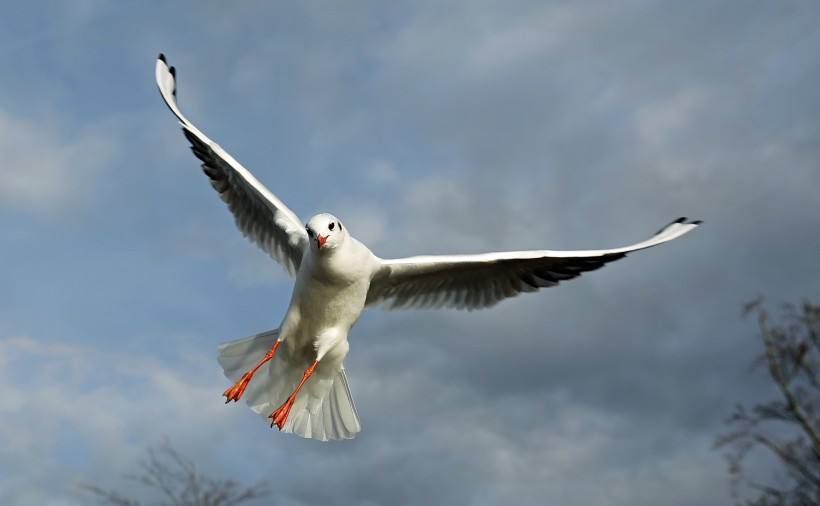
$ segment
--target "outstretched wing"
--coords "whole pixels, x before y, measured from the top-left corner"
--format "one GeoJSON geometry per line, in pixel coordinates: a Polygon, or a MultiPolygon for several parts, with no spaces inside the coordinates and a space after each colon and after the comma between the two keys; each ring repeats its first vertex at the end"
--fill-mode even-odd
{"type": "Polygon", "coordinates": [[[621,248],[583,251],[554,251],[544,250],[444,256],[423,256],[382,261],[381,267],[374,272],[366,302],[367,306],[384,303],[391,309],[415,307],[427,308],[438,307],[453,307],[470,310],[490,307],[505,298],[555,285],[578,276],[582,273],[600,268],[605,264],[623,257],[630,252],[651,247],[674,239],[694,229],[701,221],[686,222],[686,218],[680,218],[662,229],[648,240],[621,248]]]}
{"type": "Polygon", "coordinates": [[[294,275],[299,268],[305,246],[308,242],[307,234],[299,218],[249,172],[217,144],[212,141],[187,120],[177,107],[175,69],[167,65],[164,55],[160,54],[156,64],[156,80],[161,94],[166,104],[179,120],[193,152],[202,162],[202,169],[210,179],[211,183],[234,216],[236,224],[242,233],[284,266],[290,275],[294,275]]]}

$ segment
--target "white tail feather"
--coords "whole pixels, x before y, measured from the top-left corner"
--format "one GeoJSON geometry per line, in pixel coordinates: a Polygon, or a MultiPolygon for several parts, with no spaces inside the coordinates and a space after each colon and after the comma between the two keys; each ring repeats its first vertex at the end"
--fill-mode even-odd
{"type": "MultiPolygon", "coordinates": [[[[331,439],[350,439],[361,429],[343,367],[336,371],[323,370],[321,362],[297,396],[282,432],[291,432],[303,437],[325,441],[331,439]]],[[[271,361],[256,372],[244,394],[245,400],[252,410],[267,418],[270,413],[281,405],[297,387],[307,366],[289,358],[284,349],[286,341],[271,361]]],[[[218,363],[222,366],[225,376],[231,381],[236,381],[259,361],[270,348],[278,337],[280,331],[276,329],[219,345],[218,363]]]]}

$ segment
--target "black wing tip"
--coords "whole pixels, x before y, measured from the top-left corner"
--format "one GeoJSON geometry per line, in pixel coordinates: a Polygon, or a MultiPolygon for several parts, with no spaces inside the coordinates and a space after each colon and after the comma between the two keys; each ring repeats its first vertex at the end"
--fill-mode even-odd
{"type": "Polygon", "coordinates": [[[676,223],[690,225],[694,225],[696,226],[701,224],[704,222],[701,220],[691,220],[687,222],[688,218],[684,217],[680,217],[672,223],[676,223]]]}
{"type": "Polygon", "coordinates": [[[658,230],[654,235],[658,235],[666,230],[671,226],[677,224],[692,225],[697,226],[701,224],[703,220],[693,220],[687,222],[688,218],[686,217],[681,217],[671,222],[667,225],[658,230]]]}
{"type": "MultiPolygon", "coordinates": [[[[169,66],[166,58],[164,54],[165,53],[159,53],[158,58],[158,60],[162,62],[166,67],[173,78],[176,79],[176,71],[174,66],[169,66]]],[[[177,90],[174,90],[174,94],[175,92],[177,90]]]]}

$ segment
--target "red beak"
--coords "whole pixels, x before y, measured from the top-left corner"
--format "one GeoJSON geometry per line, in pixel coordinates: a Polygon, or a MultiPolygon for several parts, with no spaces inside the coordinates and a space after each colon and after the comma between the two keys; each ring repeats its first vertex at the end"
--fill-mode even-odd
{"type": "Polygon", "coordinates": [[[323,236],[319,234],[317,234],[317,240],[318,248],[322,248],[325,244],[327,240],[327,236],[323,236]]]}

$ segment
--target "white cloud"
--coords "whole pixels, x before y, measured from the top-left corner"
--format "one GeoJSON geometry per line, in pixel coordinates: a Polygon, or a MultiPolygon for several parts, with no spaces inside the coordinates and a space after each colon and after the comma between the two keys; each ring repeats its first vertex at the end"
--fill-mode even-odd
{"type": "Polygon", "coordinates": [[[220,375],[212,357],[197,352],[185,352],[180,363],[168,363],[152,358],[152,353],[114,352],[57,341],[38,340],[25,336],[0,338],[0,394],[2,398],[0,424],[0,474],[11,478],[0,480],[0,502],[7,504],[46,504],[53,495],[76,495],[76,482],[83,481],[105,486],[120,474],[133,471],[144,444],[159,441],[164,434],[183,440],[189,435],[198,434],[206,441],[214,423],[232,414],[219,403],[220,375]]]}
{"type": "Polygon", "coordinates": [[[0,109],[0,152],[3,158],[0,168],[0,205],[6,208],[19,209],[43,215],[49,215],[84,208],[84,198],[93,193],[94,178],[113,157],[117,146],[110,137],[93,129],[85,129],[67,134],[66,128],[49,121],[36,122],[28,119],[13,116],[0,109]]]}

